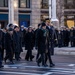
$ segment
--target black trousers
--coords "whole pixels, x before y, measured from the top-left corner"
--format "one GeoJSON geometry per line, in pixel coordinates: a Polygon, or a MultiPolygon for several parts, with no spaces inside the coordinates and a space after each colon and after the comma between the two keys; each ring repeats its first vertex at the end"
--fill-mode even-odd
{"type": "Polygon", "coordinates": [[[11,63],[13,60],[13,52],[6,51],[6,53],[5,60],[9,59],[11,63]]]}
{"type": "Polygon", "coordinates": [[[27,50],[26,56],[25,59],[27,60],[31,59],[29,60],[32,60],[32,50],[27,50]]]}
{"type": "Polygon", "coordinates": [[[38,52],[37,51],[36,60],[38,60],[40,53],[38,52]]]}
{"type": "Polygon", "coordinates": [[[38,58],[37,61],[39,63],[43,62],[42,63],[42,65],[45,65],[45,53],[40,53],[38,58]]]}
{"type": "Polygon", "coordinates": [[[15,59],[18,60],[19,60],[20,54],[20,52],[15,52],[15,59]]]}
{"type": "Polygon", "coordinates": [[[2,48],[1,53],[2,61],[4,58],[4,48],[2,48]]]}
{"type": "MultiPolygon", "coordinates": [[[[2,62],[1,51],[0,52],[0,66],[2,66],[2,62]]],[[[1,49],[0,48],[0,50],[1,50],[1,49]]]]}
{"type": "Polygon", "coordinates": [[[49,49],[48,51],[45,55],[45,64],[47,64],[47,60],[49,59],[49,63],[52,64],[53,64],[51,57],[51,53],[49,49]]]}

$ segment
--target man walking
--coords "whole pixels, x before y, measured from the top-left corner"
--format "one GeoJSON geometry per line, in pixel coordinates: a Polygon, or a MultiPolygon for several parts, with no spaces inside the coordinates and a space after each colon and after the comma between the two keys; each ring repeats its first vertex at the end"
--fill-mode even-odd
{"type": "Polygon", "coordinates": [[[1,57],[2,53],[2,31],[0,29],[0,68],[2,68],[3,67],[2,62],[2,55],[1,57]]]}
{"type": "Polygon", "coordinates": [[[47,29],[49,33],[49,37],[48,48],[47,47],[48,51],[46,53],[45,60],[45,64],[49,58],[50,67],[51,67],[55,66],[52,61],[51,56],[52,55],[54,54],[54,42],[55,38],[54,40],[55,36],[55,31],[53,26],[51,25],[49,19],[46,23],[46,29],[47,29]]]}

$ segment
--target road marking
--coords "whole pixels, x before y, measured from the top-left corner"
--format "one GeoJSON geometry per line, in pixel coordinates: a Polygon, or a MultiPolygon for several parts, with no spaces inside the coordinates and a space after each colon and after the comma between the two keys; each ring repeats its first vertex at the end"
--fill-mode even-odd
{"type": "MultiPolygon", "coordinates": [[[[14,69],[18,67],[23,68],[31,68],[44,69],[49,69],[53,70],[51,69],[58,70],[75,70],[75,69],[64,68],[60,68],[52,67],[54,68],[48,67],[44,67],[40,66],[42,67],[34,66],[26,66],[22,65],[24,66],[20,65],[22,66],[10,65],[4,65],[4,68],[14,68],[14,69]]],[[[67,65],[70,66],[75,66],[73,64],[69,64],[71,65],[67,65]]]]}
{"type": "Polygon", "coordinates": [[[50,67],[44,67],[32,66],[26,66],[22,65],[24,66],[20,65],[22,66],[10,65],[4,65],[4,68],[15,68],[19,67],[28,68],[41,68],[50,69],[50,67]]]}
{"type": "Polygon", "coordinates": [[[21,75],[19,74],[24,75],[26,74],[27,75],[42,75],[40,74],[28,73],[16,72],[10,72],[4,71],[0,71],[0,73],[5,74],[14,74],[21,75]]]}
{"type": "MultiPolygon", "coordinates": [[[[20,72],[6,72],[6,71],[2,71],[4,73],[4,72],[9,74],[17,74],[18,75],[18,74],[25,75],[26,74],[26,75],[50,75],[54,73],[56,73],[56,74],[67,74],[68,75],[68,74],[75,74],[75,69],[70,69],[70,68],[57,68],[57,67],[53,67],[52,69],[51,67],[43,67],[41,66],[41,67],[38,67],[38,66],[25,66],[24,63],[21,64],[14,64],[14,65],[4,65],[4,68],[14,69],[14,70],[19,69],[19,70],[21,69],[22,70],[23,69],[23,71],[25,71],[25,72],[28,71],[26,68],[30,69],[29,72],[33,72],[34,69],[34,73],[29,73],[27,72],[27,73],[24,73],[20,71],[20,72]],[[39,73],[43,73],[43,74],[39,74],[39,73]],[[45,69],[42,71],[42,69],[45,69]],[[30,71],[30,70],[32,70],[30,71]],[[35,73],[35,72],[37,72],[35,73]],[[43,72],[45,72],[43,73],[43,72]],[[48,72],[46,73],[46,72],[48,72]],[[37,69],[37,70],[36,70],[37,69]],[[40,69],[40,70],[39,69],[40,69]],[[45,74],[44,74],[45,73],[45,74]]],[[[56,63],[57,66],[59,64],[59,65],[64,65],[68,67],[72,67],[75,66],[75,64],[70,64],[70,63],[56,63]]],[[[1,72],[0,72],[1,73],[1,72]]]]}
{"type": "Polygon", "coordinates": [[[67,65],[70,66],[75,66],[75,64],[69,64],[71,65],[67,65]]]}
{"type": "Polygon", "coordinates": [[[48,75],[53,74],[53,72],[49,72],[44,74],[42,75],[48,75]]]}

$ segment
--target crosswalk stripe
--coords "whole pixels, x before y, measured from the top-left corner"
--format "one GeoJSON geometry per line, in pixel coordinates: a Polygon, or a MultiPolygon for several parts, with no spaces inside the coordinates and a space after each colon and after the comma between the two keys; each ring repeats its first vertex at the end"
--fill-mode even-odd
{"type": "Polygon", "coordinates": [[[0,71],[0,73],[5,74],[14,74],[21,75],[19,74],[24,75],[26,74],[27,75],[42,75],[40,74],[28,73],[16,72],[10,72],[4,71],[0,71]]]}
{"type": "Polygon", "coordinates": [[[49,75],[53,74],[53,72],[49,72],[44,74],[42,75],[49,75]]]}
{"type": "MultiPolygon", "coordinates": [[[[58,70],[75,70],[75,69],[65,68],[60,68],[52,67],[54,68],[48,67],[44,67],[40,66],[42,67],[34,66],[24,66],[20,65],[22,66],[18,66],[14,65],[16,66],[12,65],[4,65],[4,68],[15,68],[19,67],[26,68],[32,68],[43,69],[41,68],[45,69],[49,69],[58,70]]],[[[73,66],[71,65],[70,65],[68,66],[73,66]]]]}
{"type": "Polygon", "coordinates": [[[67,66],[75,66],[75,64],[70,64],[67,66]]]}
{"type": "Polygon", "coordinates": [[[65,67],[60,68],[56,66],[56,67],[52,67],[52,68],[51,67],[42,67],[41,65],[39,68],[38,66],[27,66],[27,65],[25,65],[25,63],[21,63],[22,64],[4,65],[4,71],[0,71],[0,75],[2,73],[3,74],[3,73],[6,73],[6,74],[15,74],[18,75],[21,74],[21,75],[51,75],[51,74],[67,74],[67,75],[69,74],[72,75],[72,74],[75,74],[75,69],[74,68],[71,69],[70,67],[74,67],[75,66],[75,64],[69,64],[69,63],[56,63],[56,65],[61,65],[62,66],[64,65],[65,67]],[[9,70],[9,71],[12,71],[12,72],[7,72],[9,70]],[[8,69],[8,70],[5,69],[8,69]],[[14,72],[14,71],[16,71],[14,72]],[[66,68],[65,68],[66,67],[66,68]],[[19,72],[18,72],[19,71],[19,72]],[[29,72],[28,72],[29,71],[29,72]]]}

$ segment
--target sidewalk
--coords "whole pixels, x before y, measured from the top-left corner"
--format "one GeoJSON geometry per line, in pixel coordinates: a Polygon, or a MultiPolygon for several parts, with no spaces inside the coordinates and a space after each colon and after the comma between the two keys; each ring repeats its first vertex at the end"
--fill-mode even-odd
{"type": "MultiPolygon", "coordinates": [[[[54,50],[54,54],[57,55],[75,55],[75,47],[60,47],[62,48],[55,47],[54,50]]],[[[37,49],[36,51],[34,47],[33,52],[33,54],[37,54],[37,49]]],[[[23,49],[26,54],[27,49],[26,51],[24,47],[23,48],[23,49]]]]}
{"type": "Polygon", "coordinates": [[[63,47],[59,48],[57,46],[54,50],[55,55],[75,55],[75,47],[63,47]]]}

